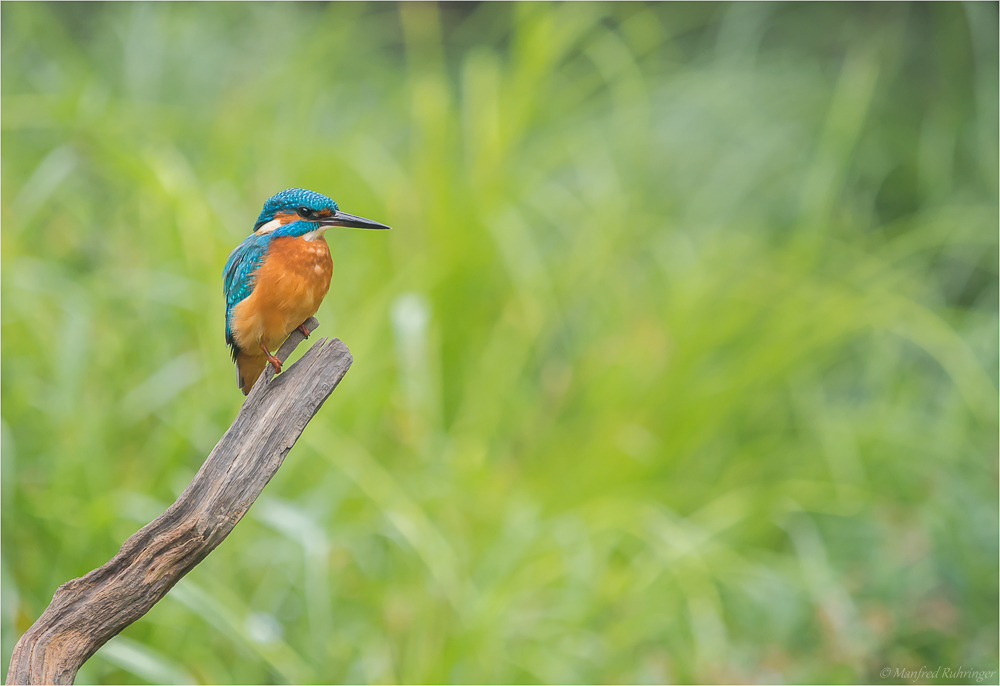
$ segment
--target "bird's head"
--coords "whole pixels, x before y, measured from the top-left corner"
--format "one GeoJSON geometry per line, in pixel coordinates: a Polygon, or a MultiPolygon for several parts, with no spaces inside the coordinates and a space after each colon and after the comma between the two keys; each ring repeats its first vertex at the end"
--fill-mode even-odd
{"type": "Polygon", "coordinates": [[[315,232],[321,233],[328,228],[335,226],[372,229],[390,229],[387,225],[340,211],[337,203],[327,196],[305,189],[292,188],[277,193],[266,201],[254,227],[254,233],[260,235],[271,233],[278,235],[303,235],[315,232]]]}

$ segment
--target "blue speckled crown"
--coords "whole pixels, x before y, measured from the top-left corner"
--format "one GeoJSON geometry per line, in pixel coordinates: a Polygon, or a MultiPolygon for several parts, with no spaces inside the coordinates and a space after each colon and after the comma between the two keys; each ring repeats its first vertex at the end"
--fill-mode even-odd
{"type": "Polygon", "coordinates": [[[284,211],[293,211],[300,206],[316,211],[328,209],[335,213],[339,209],[337,203],[325,195],[309,190],[297,188],[289,188],[274,195],[266,201],[256,223],[255,228],[273,219],[276,213],[284,211]]]}

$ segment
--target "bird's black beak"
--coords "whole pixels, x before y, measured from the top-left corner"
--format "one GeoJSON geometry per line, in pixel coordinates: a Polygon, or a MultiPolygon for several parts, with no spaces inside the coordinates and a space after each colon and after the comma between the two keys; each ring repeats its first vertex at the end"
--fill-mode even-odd
{"type": "Polygon", "coordinates": [[[353,228],[370,229],[391,229],[391,227],[375,221],[343,212],[337,211],[333,216],[321,219],[317,222],[324,226],[337,226],[353,228]]]}

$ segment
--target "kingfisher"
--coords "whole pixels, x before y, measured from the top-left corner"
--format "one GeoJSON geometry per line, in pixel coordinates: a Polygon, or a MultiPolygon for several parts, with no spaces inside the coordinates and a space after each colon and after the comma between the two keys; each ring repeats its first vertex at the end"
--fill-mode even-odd
{"type": "Polygon", "coordinates": [[[391,229],[384,224],[340,211],[337,203],[325,195],[305,189],[289,188],[276,194],[266,201],[250,235],[231,252],[223,271],[224,292],[226,297],[226,339],[237,367],[239,388],[246,396],[268,363],[272,364],[276,372],[281,372],[281,361],[272,353],[296,327],[309,337],[303,322],[316,313],[329,288],[333,270],[333,261],[323,234],[329,227],[347,227],[369,229],[391,229]]]}

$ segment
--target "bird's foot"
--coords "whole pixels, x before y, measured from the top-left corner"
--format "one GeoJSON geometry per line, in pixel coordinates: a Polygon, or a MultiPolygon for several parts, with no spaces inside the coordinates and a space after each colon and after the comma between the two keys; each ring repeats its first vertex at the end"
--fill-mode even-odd
{"type": "Polygon", "coordinates": [[[260,347],[264,352],[267,359],[272,365],[274,367],[275,373],[281,373],[282,364],[280,360],[275,356],[270,353],[262,341],[260,347]]]}
{"type": "Polygon", "coordinates": [[[305,338],[309,338],[310,332],[304,323],[297,327],[299,331],[303,334],[305,338]]]}

